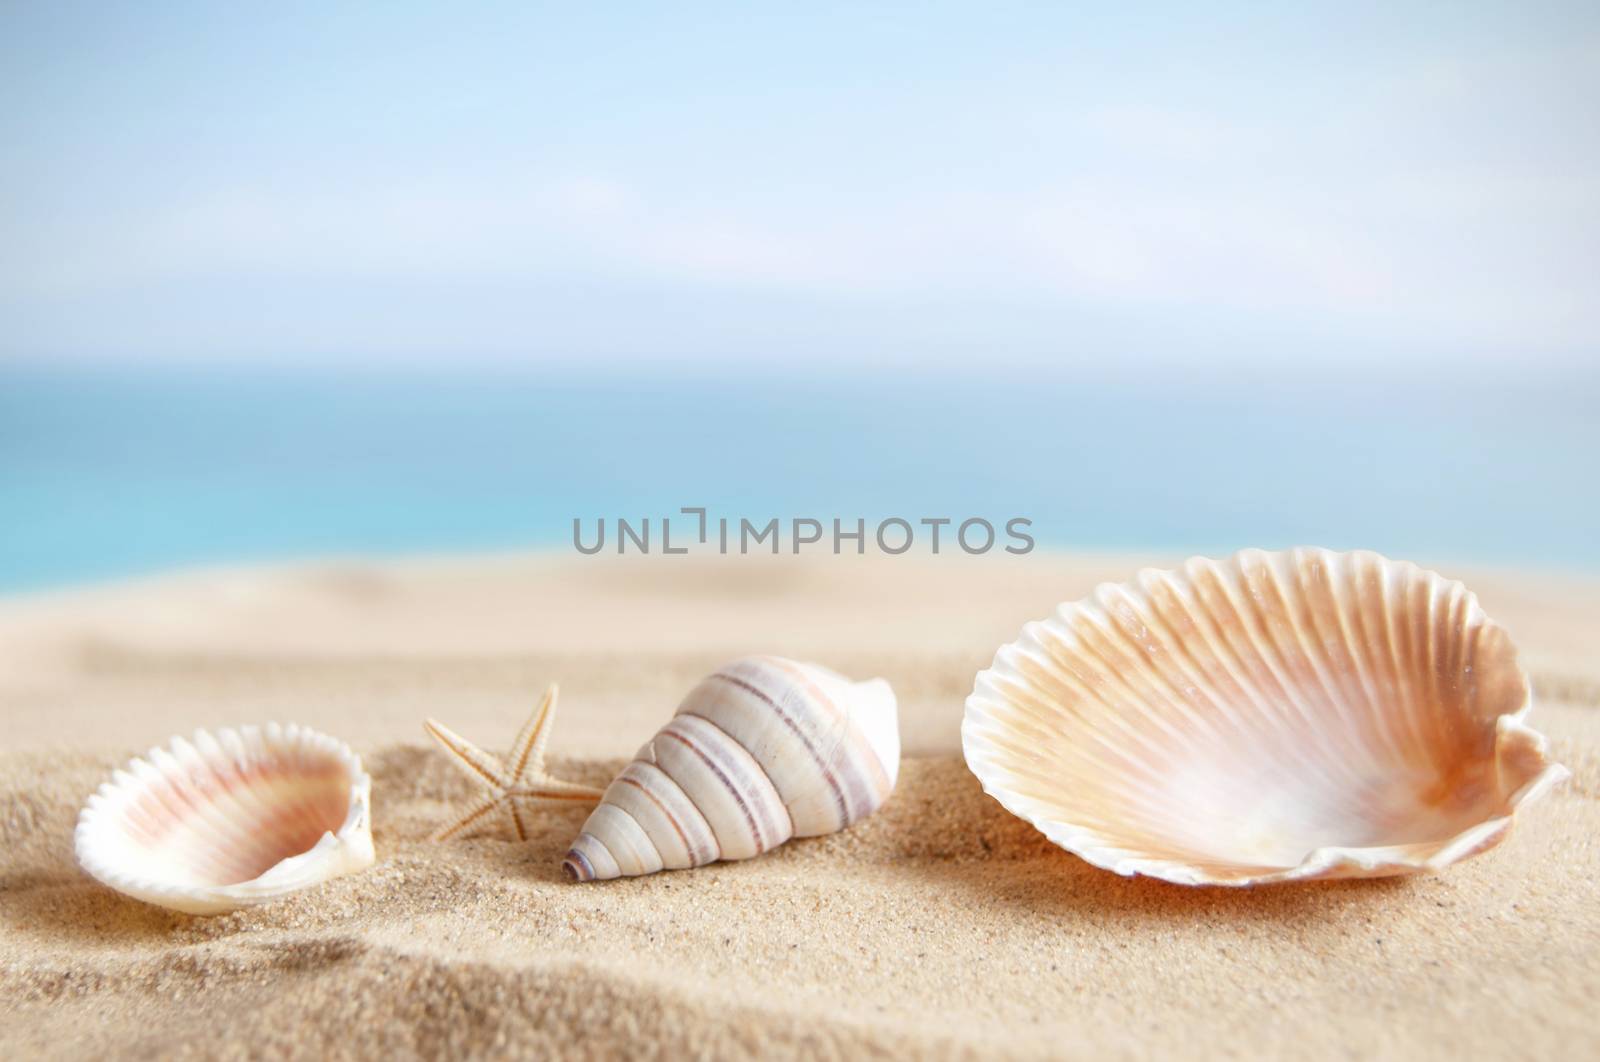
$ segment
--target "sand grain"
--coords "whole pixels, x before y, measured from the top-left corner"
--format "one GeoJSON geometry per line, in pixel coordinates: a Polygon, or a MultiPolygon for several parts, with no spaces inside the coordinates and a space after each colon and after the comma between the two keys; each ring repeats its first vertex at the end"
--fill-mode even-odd
{"type": "Polygon", "coordinates": [[[760,569],[590,564],[537,559],[202,575],[0,604],[0,697],[15,735],[0,759],[0,1056],[231,1057],[585,1053],[595,1055],[934,1055],[1559,1057],[1593,1049],[1592,1000],[1600,984],[1600,672],[1580,650],[1600,633],[1593,585],[1468,573],[1492,614],[1510,624],[1548,697],[1534,717],[1576,777],[1524,817],[1501,848],[1437,877],[1225,891],[1117,878],[1061,852],[982,795],[955,752],[961,701],[995,646],[1056,601],[1131,570],[1128,561],[1032,558],[1025,564],[914,561],[834,566],[822,561],[760,569]],[[603,785],[703,670],[748,650],[780,650],[896,682],[910,751],[898,790],[880,814],[837,836],[793,842],[759,860],[599,885],[566,884],[558,861],[585,812],[557,807],[537,817],[528,845],[483,836],[436,845],[425,837],[472,789],[420,735],[420,719],[433,714],[484,745],[503,749],[544,681],[563,682],[552,764],[563,776],[603,785]],[[294,717],[350,740],[372,771],[378,866],[290,901],[209,919],[178,915],[125,899],[84,878],[71,862],[70,831],[83,798],[117,763],[177,730],[294,717]]]}

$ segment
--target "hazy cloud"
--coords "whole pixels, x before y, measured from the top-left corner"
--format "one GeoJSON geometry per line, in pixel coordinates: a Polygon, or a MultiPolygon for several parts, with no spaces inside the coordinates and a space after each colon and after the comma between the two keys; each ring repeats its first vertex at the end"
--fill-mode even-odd
{"type": "MultiPolygon", "coordinates": [[[[1135,70],[1104,80],[1015,63],[1021,83],[982,90],[934,66],[915,72],[927,99],[871,84],[810,104],[788,100],[801,86],[782,64],[730,71],[663,118],[648,78],[537,115],[472,96],[459,105],[483,119],[464,129],[439,105],[421,106],[432,85],[392,82],[392,108],[428,124],[379,123],[377,132],[328,114],[319,95],[176,97],[156,66],[124,72],[145,93],[62,87],[91,56],[64,39],[12,79],[35,90],[13,138],[24,162],[1,185],[0,218],[11,238],[0,249],[0,352],[149,350],[176,336],[225,354],[235,343],[223,308],[268,291],[304,318],[284,342],[310,343],[324,319],[329,347],[348,342],[384,284],[434,285],[427,315],[407,337],[442,348],[468,330],[482,345],[515,349],[529,334],[526,293],[574,284],[622,309],[643,291],[694,294],[758,336],[762,299],[848,307],[860,348],[919,342],[914,314],[959,316],[967,328],[998,306],[1034,306],[1041,332],[1017,349],[1049,346],[1064,319],[1105,311],[1153,316],[1181,336],[1188,321],[1271,319],[1277,335],[1350,335],[1399,348],[1591,352],[1600,344],[1600,155],[1591,128],[1600,98],[1600,46],[1551,17],[1544,34],[1503,45],[1493,32],[1405,46],[1300,40],[1308,69],[1240,89],[1221,74],[1195,87],[1135,70]],[[168,328],[203,291],[228,293],[185,330],[168,328]],[[781,117],[815,111],[835,119],[806,125],[781,117]],[[1337,47],[1340,62],[1314,62],[1337,47]]],[[[263,85],[356,92],[326,69],[252,69],[263,85]]],[[[468,48],[433,75],[489,82],[468,48]]],[[[609,336],[637,354],[662,339],[655,325],[609,336]]],[[[543,99],[563,89],[558,69],[518,97],[543,99]]],[[[1017,342],[1016,312],[991,330],[1017,342]]],[[[565,336],[583,324],[576,319],[544,325],[565,336]]],[[[390,322],[371,319],[370,336],[392,335],[390,322]]]]}

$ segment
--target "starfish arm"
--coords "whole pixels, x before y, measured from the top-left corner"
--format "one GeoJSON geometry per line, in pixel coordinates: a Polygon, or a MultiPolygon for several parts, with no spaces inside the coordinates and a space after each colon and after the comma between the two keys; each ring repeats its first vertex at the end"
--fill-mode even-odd
{"type": "Polygon", "coordinates": [[[447,840],[477,824],[500,805],[502,801],[500,797],[487,797],[477,803],[469,810],[452,823],[435,831],[431,836],[431,840],[438,841],[447,840]]]}
{"type": "Polygon", "coordinates": [[[604,796],[603,790],[592,787],[544,776],[509,791],[507,796],[520,801],[545,801],[567,803],[596,803],[604,796]]]}
{"type": "Polygon", "coordinates": [[[507,763],[506,772],[512,781],[522,781],[526,775],[540,772],[559,690],[557,684],[552,683],[514,741],[507,763]]]}
{"type": "Polygon", "coordinates": [[[482,783],[500,791],[509,788],[512,780],[507,777],[502,765],[491,756],[433,719],[428,719],[424,724],[424,729],[448,752],[459,768],[482,783]]]}
{"type": "Polygon", "coordinates": [[[522,815],[517,806],[517,801],[513,799],[506,799],[504,803],[513,832],[517,840],[525,843],[528,839],[527,829],[524,824],[522,815]]]}
{"type": "Polygon", "coordinates": [[[603,798],[603,790],[555,778],[544,770],[543,761],[559,689],[552,683],[513,742],[509,756],[503,763],[432,718],[425,721],[424,730],[440,744],[458,768],[489,789],[489,795],[476,802],[462,817],[433,835],[442,841],[480,823],[489,813],[502,810],[516,839],[527,841],[529,832],[520,803],[541,801],[570,804],[592,804],[603,798]]]}

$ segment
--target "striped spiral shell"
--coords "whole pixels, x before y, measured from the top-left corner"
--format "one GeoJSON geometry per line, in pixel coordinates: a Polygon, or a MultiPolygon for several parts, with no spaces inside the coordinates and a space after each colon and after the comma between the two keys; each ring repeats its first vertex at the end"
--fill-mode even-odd
{"type": "Polygon", "coordinates": [[[671,721],[646,744],[609,787],[565,857],[563,868],[576,881],[602,880],[753,857],[795,836],[816,836],[840,830],[875,811],[893,790],[900,761],[895,697],[883,679],[855,683],[821,667],[773,657],[753,657],[727,665],[699,683],[684,699],[671,721]]]}
{"type": "Polygon", "coordinates": [[[1561,780],[1567,771],[1547,758],[1545,740],[1525,724],[1530,690],[1511,640],[1461,583],[1370,553],[1299,549],[1275,554],[1249,549],[1223,561],[1195,558],[1176,571],[1144,570],[1129,584],[1103,584],[1086,600],[1061,606],[1053,617],[1027,625],[1018,641],[1002,647],[967,701],[962,738],[967,762],[988,793],[1062,847],[1103,868],[1188,884],[1246,884],[1301,879],[1407,874],[1437,869],[1495,845],[1510,826],[1515,809],[1561,780]]]}

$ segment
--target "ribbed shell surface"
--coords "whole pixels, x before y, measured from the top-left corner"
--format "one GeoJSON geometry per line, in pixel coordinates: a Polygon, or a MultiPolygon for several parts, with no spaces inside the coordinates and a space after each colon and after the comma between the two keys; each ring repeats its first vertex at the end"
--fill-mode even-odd
{"type": "Polygon", "coordinates": [[[1063,847],[1102,867],[1189,884],[1241,884],[1315,877],[1374,876],[1434,869],[1494,845],[1509,825],[1514,807],[1562,779],[1566,771],[1547,759],[1543,738],[1523,724],[1530,691],[1510,639],[1460,583],[1372,553],[1301,549],[1277,553],[1248,550],[1223,561],[1196,558],[1177,571],[1145,570],[1128,584],[1104,584],[1090,597],[1027,627],[977,678],[962,725],[965,757],[987,792],[1063,847]]]}
{"type": "Polygon", "coordinates": [[[672,720],[647,743],[611,785],[563,863],[576,880],[604,879],[748,858],[775,847],[792,836],[820,835],[842,829],[877,809],[893,789],[900,755],[893,694],[882,680],[856,684],[819,667],[771,656],[739,660],[710,675],[687,694],[672,720]]]}
{"type": "Polygon", "coordinates": [[[130,762],[99,788],[82,811],[75,834],[76,857],[87,872],[110,887],[141,900],[192,913],[215,913],[269,900],[371,864],[374,854],[370,835],[369,780],[358,758],[342,742],[302,726],[270,724],[196,733],[190,741],[180,737],[130,762]]]}

